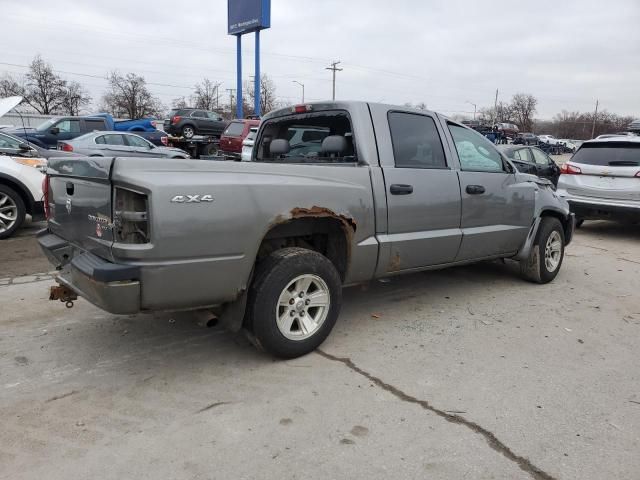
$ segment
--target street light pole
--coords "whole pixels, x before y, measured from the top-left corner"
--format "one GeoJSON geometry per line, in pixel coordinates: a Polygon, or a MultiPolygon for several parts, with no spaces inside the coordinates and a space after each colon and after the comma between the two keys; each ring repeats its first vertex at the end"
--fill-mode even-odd
{"type": "Polygon", "coordinates": [[[302,103],[306,102],[305,101],[305,85],[299,81],[293,80],[293,83],[295,83],[301,86],[302,88],[302,103]]]}
{"type": "Polygon", "coordinates": [[[473,118],[475,121],[476,117],[477,109],[477,105],[475,103],[468,101],[465,102],[474,106],[474,114],[473,118]]]}

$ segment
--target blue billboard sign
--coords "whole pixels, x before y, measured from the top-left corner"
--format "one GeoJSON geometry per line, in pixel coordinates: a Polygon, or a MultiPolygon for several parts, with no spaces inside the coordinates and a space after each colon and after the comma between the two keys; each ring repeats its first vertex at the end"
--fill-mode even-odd
{"type": "Polygon", "coordinates": [[[268,28],[270,27],[270,0],[228,0],[228,34],[233,35],[239,35],[268,28]]]}

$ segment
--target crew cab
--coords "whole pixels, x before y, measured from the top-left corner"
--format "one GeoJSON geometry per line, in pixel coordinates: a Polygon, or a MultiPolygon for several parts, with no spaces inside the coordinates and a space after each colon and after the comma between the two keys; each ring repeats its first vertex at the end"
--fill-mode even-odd
{"type": "Polygon", "coordinates": [[[250,162],[226,162],[105,158],[50,160],[45,189],[49,226],[37,236],[44,253],[60,271],[52,297],[69,302],[79,295],[110,313],[123,314],[163,310],[200,310],[214,313],[231,331],[243,328],[256,345],[279,357],[291,358],[311,352],[323,342],[337,321],[342,301],[342,288],[394,275],[500,258],[516,261],[524,278],[541,284],[553,280],[561,268],[565,247],[571,240],[575,224],[567,203],[556,195],[549,181],[521,173],[480,134],[437,113],[366,102],[325,102],[294,106],[268,113],[260,124],[250,162]]]}
{"type": "Polygon", "coordinates": [[[78,117],[72,116],[51,118],[35,128],[16,128],[8,132],[15,136],[21,137],[33,144],[46,149],[56,149],[59,142],[73,139],[93,131],[130,131],[135,132],[158,146],[167,144],[167,136],[156,130],[154,121],[148,119],[115,121],[109,114],[98,114],[94,116],[78,117]]]}

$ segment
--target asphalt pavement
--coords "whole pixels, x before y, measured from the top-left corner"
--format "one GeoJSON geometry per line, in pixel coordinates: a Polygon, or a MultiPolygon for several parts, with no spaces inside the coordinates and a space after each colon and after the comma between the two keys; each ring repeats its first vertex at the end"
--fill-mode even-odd
{"type": "MultiPolygon", "coordinates": [[[[112,316],[79,299],[72,309],[47,299],[51,277],[38,262],[0,280],[0,471],[1,479],[244,479],[267,478],[300,479],[640,479],[640,283],[640,229],[604,222],[587,222],[570,245],[560,274],[552,284],[540,286],[520,281],[511,265],[496,262],[411,275],[346,290],[343,311],[332,334],[318,352],[290,361],[278,361],[253,349],[242,337],[200,324],[189,314],[112,316]]],[[[5,241],[0,246],[3,256],[10,252],[5,241]]]]}

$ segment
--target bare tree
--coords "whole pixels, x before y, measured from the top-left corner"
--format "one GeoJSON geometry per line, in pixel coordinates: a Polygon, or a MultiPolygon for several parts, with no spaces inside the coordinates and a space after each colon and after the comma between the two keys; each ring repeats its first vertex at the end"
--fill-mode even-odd
{"type": "Polygon", "coordinates": [[[108,89],[103,98],[103,109],[117,117],[141,118],[151,116],[161,116],[164,108],[161,102],[155,97],[151,93],[148,89],[144,77],[131,73],[123,75],[115,71],[109,74],[108,78],[109,84],[108,89]]]}
{"type": "MultiPolygon", "coordinates": [[[[570,112],[565,110],[555,115],[552,122],[537,122],[535,126],[539,129],[544,129],[559,138],[582,139],[587,139],[591,138],[591,132],[594,121],[594,112],[588,112],[584,113],[576,111],[570,112]]],[[[595,136],[610,133],[617,133],[622,131],[626,131],[633,118],[628,116],[623,116],[603,110],[597,114],[595,125],[595,136]]]]}
{"type": "Polygon", "coordinates": [[[194,107],[197,108],[212,111],[219,108],[218,102],[219,96],[218,88],[219,90],[220,83],[214,83],[207,78],[205,78],[202,83],[196,85],[192,99],[194,107]]]}
{"type": "Polygon", "coordinates": [[[479,112],[480,119],[487,122],[506,123],[511,123],[515,122],[513,106],[511,104],[507,104],[503,102],[500,102],[494,107],[481,108],[479,112]]]}
{"type": "Polygon", "coordinates": [[[53,72],[53,68],[50,64],[44,61],[40,55],[37,55],[30,64],[29,69],[25,76],[24,101],[41,114],[54,114],[60,111],[65,97],[65,93],[66,81],[53,72]]]}
{"type": "Polygon", "coordinates": [[[172,108],[179,109],[189,108],[189,105],[184,96],[176,98],[172,101],[172,108]]]}
{"type": "Polygon", "coordinates": [[[20,80],[9,74],[5,74],[0,80],[0,97],[19,96],[25,96],[25,89],[24,85],[20,80]]]}
{"type": "Polygon", "coordinates": [[[513,96],[510,106],[512,112],[513,118],[522,131],[531,131],[533,126],[533,116],[536,111],[537,99],[530,94],[518,93],[513,96]]]}
{"type": "Polygon", "coordinates": [[[68,81],[63,89],[64,95],[60,110],[63,114],[75,116],[80,114],[81,110],[91,102],[91,98],[82,85],[74,81],[68,81]]]}
{"type": "MultiPolygon", "coordinates": [[[[277,108],[278,104],[275,85],[273,81],[266,75],[262,75],[260,81],[260,100],[261,112],[263,115],[276,108],[277,108]]],[[[251,82],[245,82],[244,89],[245,92],[244,97],[248,100],[251,105],[249,112],[253,112],[253,106],[255,105],[254,84],[251,82]]]]}

